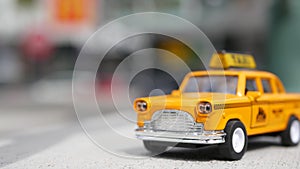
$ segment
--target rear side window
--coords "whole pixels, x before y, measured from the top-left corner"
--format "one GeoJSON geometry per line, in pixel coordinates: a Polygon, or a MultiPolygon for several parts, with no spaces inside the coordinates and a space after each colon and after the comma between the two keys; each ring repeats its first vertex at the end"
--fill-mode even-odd
{"type": "Polygon", "coordinates": [[[256,80],[254,79],[247,79],[246,81],[246,85],[245,94],[249,91],[258,91],[257,84],[256,85],[256,80]]]}
{"type": "Polygon", "coordinates": [[[281,88],[281,86],[279,82],[277,81],[276,80],[276,85],[277,91],[278,93],[282,93],[283,91],[281,88]]]}
{"type": "Polygon", "coordinates": [[[271,85],[270,84],[270,80],[268,79],[262,79],[262,81],[263,89],[264,93],[272,93],[271,85]]]}

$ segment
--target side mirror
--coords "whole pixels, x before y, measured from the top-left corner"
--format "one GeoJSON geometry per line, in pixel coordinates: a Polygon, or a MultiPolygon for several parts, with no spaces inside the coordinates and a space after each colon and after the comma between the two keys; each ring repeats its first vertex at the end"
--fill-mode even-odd
{"type": "Polygon", "coordinates": [[[246,96],[253,98],[255,100],[261,96],[261,92],[255,91],[248,91],[246,94],[246,96]]]}
{"type": "Polygon", "coordinates": [[[180,96],[181,94],[182,93],[178,90],[173,90],[171,94],[172,95],[176,96],[180,96]]]}

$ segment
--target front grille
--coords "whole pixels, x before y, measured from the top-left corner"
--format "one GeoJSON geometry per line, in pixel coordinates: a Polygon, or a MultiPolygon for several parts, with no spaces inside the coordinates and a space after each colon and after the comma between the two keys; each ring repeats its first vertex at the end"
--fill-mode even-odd
{"type": "Polygon", "coordinates": [[[194,131],[201,132],[203,129],[203,124],[201,123],[196,123],[193,117],[188,113],[183,111],[177,110],[161,110],[154,113],[151,120],[150,125],[149,127],[153,130],[167,131],[184,132],[189,132],[194,131]]]}

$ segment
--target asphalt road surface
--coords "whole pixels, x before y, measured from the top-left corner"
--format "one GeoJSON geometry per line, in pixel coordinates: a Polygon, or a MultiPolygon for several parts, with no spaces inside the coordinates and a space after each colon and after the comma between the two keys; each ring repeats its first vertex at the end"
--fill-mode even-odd
{"type": "Polygon", "coordinates": [[[10,100],[16,97],[1,97],[0,116],[0,168],[24,169],[27,168],[80,168],[154,168],[160,169],[169,168],[185,168],[189,169],[210,168],[265,168],[263,169],[272,168],[300,168],[300,146],[289,148],[280,146],[280,138],[264,137],[260,137],[251,139],[246,153],[242,160],[236,161],[223,161],[218,159],[215,147],[207,147],[195,149],[174,148],[160,155],[152,156],[143,148],[141,142],[133,139],[133,130],[135,126],[127,121],[122,120],[113,113],[108,113],[105,123],[96,117],[87,115],[81,122],[87,125],[89,135],[86,134],[79,124],[72,106],[54,106],[36,105],[32,103],[26,103],[10,100]],[[110,123],[113,129],[107,126],[106,121],[110,123]]]}

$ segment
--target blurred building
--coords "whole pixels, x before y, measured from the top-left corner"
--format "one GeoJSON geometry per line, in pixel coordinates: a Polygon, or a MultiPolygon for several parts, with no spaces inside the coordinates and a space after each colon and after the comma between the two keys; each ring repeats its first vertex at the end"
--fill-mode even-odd
{"type": "MultiPolygon", "coordinates": [[[[120,1],[114,0],[0,0],[0,19],[1,23],[0,32],[0,64],[5,65],[10,68],[1,67],[0,79],[0,83],[13,83],[33,81],[45,75],[55,71],[72,69],[79,51],[89,36],[101,26],[112,20],[125,15],[138,12],[153,11],[173,14],[184,18],[190,21],[201,29],[213,43],[217,50],[223,50],[247,52],[253,53],[260,69],[270,69],[279,75],[290,89],[296,89],[300,82],[300,78],[296,78],[297,65],[299,49],[296,44],[300,39],[298,30],[300,14],[297,10],[300,4],[297,0],[251,0],[187,0],[183,1],[177,0],[149,0],[145,1],[135,0],[124,0],[120,1]],[[292,68],[290,70],[277,68],[281,66],[292,68]],[[289,73],[289,77],[284,76],[289,73]]],[[[179,42],[171,38],[152,35],[146,35],[149,40],[138,47],[126,47],[126,43],[122,44],[125,48],[109,52],[112,56],[104,61],[106,75],[113,73],[115,65],[121,62],[124,57],[137,50],[143,48],[153,47],[165,49],[179,55],[194,69],[202,69],[201,63],[195,62],[195,56],[179,42]],[[112,57],[117,53],[119,57],[112,57]],[[173,49],[182,49],[177,51],[173,49]]],[[[178,33],[184,33],[184,27],[175,27],[171,31],[178,33]]],[[[163,73],[155,70],[152,76],[163,73]]],[[[161,60],[153,60],[154,65],[161,60]]],[[[126,24],[121,28],[126,30],[126,24]]],[[[129,64],[128,71],[131,69],[129,64]]]]}
{"type": "Polygon", "coordinates": [[[95,31],[98,21],[96,17],[97,5],[97,0],[2,0],[0,3],[0,19],[1,23],[0,32],[0,45],[3,48],[12,48],[14,52],[10,55],[15,55],[17,62],[21,62],[21,69],[16,70],[14,71],[19,71],[15,74],[20,74],[18,82],[31,81],[39,78],[52,71],[62,70],[66,69],[71,70],[74,64],[79,51],[82,46],[89,36],[95,31]]]}

